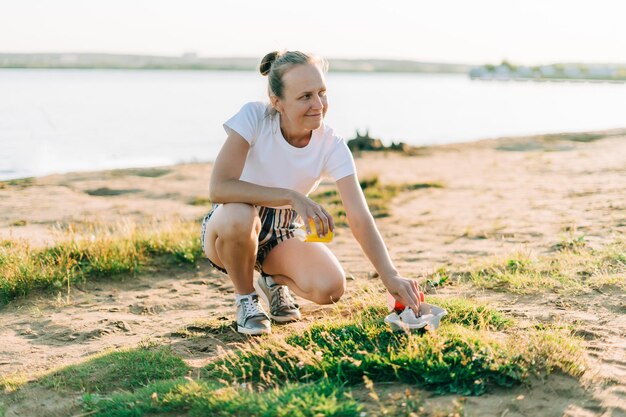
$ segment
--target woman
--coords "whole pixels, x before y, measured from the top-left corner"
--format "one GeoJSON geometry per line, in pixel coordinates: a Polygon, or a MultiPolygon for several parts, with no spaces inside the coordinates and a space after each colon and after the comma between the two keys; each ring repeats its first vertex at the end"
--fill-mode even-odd
{"type": "Polygon", "coordinates": [[[342,200],[351,230],[388,290],[398,301],[418,312],[419,288],[416,281],[402,277],[395,268],[369,210],[357,178],[354,162],[344,140],[333,133],[323,122],[328,106],[324,73],[328,70],[325,61],[298,51],[268,53],[261,61],[260,73],[268,78],[269,105],[259,102],[248,103],[223,125],[228,136],[215,162],[210,183],[210,197],[214,204],[202,225],[202,244],[207,257],[215,267],[228,274],[236,288],[237,330],[245,334],[271,333],[270,318],[282,323],[300,319],[300,312],[289,291],[318,304],[335,303],[343,295],[346,284],[345,274],[333,253],[323,243],[306,243],[292,237],[303,220],[309,234],[309,219],[313,220],[320,236],[334,230],[333,218],[323,207],[307,197],[325,176],[334,180],[342,200]],[[269,306],[269,317],[259,303],[259,294],[269,306]],[[262,274],[253,284],[254,268],[262,274]]]}

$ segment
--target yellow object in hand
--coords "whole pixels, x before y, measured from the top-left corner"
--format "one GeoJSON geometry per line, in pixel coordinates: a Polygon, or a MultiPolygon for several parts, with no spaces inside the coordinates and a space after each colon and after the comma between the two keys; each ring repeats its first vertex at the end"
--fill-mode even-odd
{"type": "Polygon", "coordinates": [[[333,240],[334,233],[330,229],[325,236],[318,236],[315,222],[313,219],[309,219],[309,222],[311,233],[309,234],[306,233],[306,229],[304,225],[295,231],[296,236],[301,240],[305,242],[317,242],[328,243],[333,240]]]}

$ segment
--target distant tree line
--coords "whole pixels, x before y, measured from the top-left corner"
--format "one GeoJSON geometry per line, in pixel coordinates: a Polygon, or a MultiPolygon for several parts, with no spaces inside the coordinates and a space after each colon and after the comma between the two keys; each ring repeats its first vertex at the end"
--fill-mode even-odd
{"type": "Polygon", "coordinates": [[[486,65],[472,68],[469,74],[472,79],[495,80],[587,80],[610,81],[626,81],[626,64],[594,64],[572,63],[561,63],[537,66],[529,66],[515,65],[505,60],[500,65],[486,65]]]}
{"type": "MultiPolygon", "coordinates": [[[[561,63],[537,66],[515,65],[505,59],[498,65],[471,66],[464,64],[438,63],[403,60],[363,59],[334,59],[330,58],[330,70],[336,72],[375,72],[468,74],[472,79],[491,80],[583,80],[626,81],[626,64],[599,64],[561,63]]],[[[204,58],[192,53],[186,53],[179,56],[160,56],[84,53],[47,53],[43,54],[19,53],[0,53],[0,68],[47,69],[124,69],[147,70],[202,70],[255,71],[259,60],[255,58],[236,57],[218,58],[204,58]]]]}
{"type": "MultiPolygon", "coordinates": [[[[110,69],[177,70],[236,70],[251,71],[256,70],[259,62],[258,58],[202,58],[193,53],[187,53],[180,56],[154,56],[86,53],[15,54],[0,53],[0,68],[35,68],[80,69],[110,69]]],[[[467,74],[472,66],[460,64],[419,62],[406,60],[357,59],[330,59],[330,71],[347,72],[404,72],[427,73],[448,73],[467,74]]]]}

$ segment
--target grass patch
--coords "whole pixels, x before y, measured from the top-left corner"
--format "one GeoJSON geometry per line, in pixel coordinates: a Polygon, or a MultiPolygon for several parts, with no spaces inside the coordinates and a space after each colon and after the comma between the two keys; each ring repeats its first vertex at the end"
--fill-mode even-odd
{"type": "MultiPolygon", "coordinates": [[[[35,289],[69,290],[73,284],[95,278],[110,277],[140,273],[145,266],[182,265],[195,264],[203,255],[199,240],[198,223],[174,221],[165,226],[157,224],[140,227],[133,225],[122,225],[114,227],[87,225],[82,233],[75,232],[70,226],[68,234],[52,247],[33,249],[24,241],[16,240],[0,241],[0,305],[5,304],[17,297],[26,295],[35,289]]],[[[420,183],[397,185],[381,185],[377,177],[361,182],[374,217],[388,216],[388,204],[393,197],[403,191],[429,187],[441,187],[441,185],[420,183]]],[[[315,198],[332,212],[339,226],[348,223],[336,190],[318,193],[315,198]]],[[[114,190],[103,188],[87,192],[93,195],[116,195],[138,190],[114,190]]],[[[205,204],[204,200],[196,200],[190,204],[205,204]]]]}
{"type": "Polygon", "coordinates": [[[110,172],[113,177],[134,176],[154,178],[162,176],[169,174],[173,170],[162,168],[132,168],[130,169],[124,169],[114,170],[110,172]]]}
{"type": "Polygon", "coordinates": [[[94,278],[138,273],[147,265],[187,265],[194,264],[203,256],[198,236],[198,224],[191,222],[170,222],[167,226],[159,226],[139,228],[134,225],[127,225],[114,228],[95,226],[81,234],[70,230],[67,236],[54,246],[43,248],[33,249],[24,241],[12,240],[0,241],[0,305],[27,294],[33,290],[51,288],[58,289],[69,288],[72,284],[94,278]]]}
{"type": "Polygon", "coordinates": [[[21,188],[25,188],[35,184],[35,178],[33,177],[24,177],[26,178],[12,179],[13,180],[0,181],[0,189],[4,188],[8,186],[16,186],[21,188]]]}
{"type": "MultiPolygon", "coordinates": [[[[579,340],[570,335],[570,329],[547,326],[517,329],[513,320],[489,306],[462,298],[442,298],[435,296],[428,300],[445,307],[449,312],[437,333],[404,334],[391,332],[382,319],[387,312],[381,302],[380,291],[367,291],[348,305],[339,304],[311,326],[296,333],[281,332],[265,337],[250,339],[237,350],[220,357],[198,371],[196,378],[189,377],[189,369],[181,359],[165,348],[146,347],[102,354],[84,363],[63,368],[43,377],[36,383],[63,392],[83,392],[84,413],[95,416],[140,416],[164,413],[203,416],[361,416],[363,410],[393,415],[443,415],[435,411],[425,411],[418,395],[411,395],[409,388],[426,388],[437,393],[481,394],[493,386],[508,387],[523,381],[531,374],[547,374],[557,369],[575,376],[582,372],[579,340]],[[395,384],[404,383],[398,402],[378,397],[386,389],[384,383],[395,384]],[[352,392],[366,396],[359,401],[352,392]]],[[[191,335],[230,332],[225,320],[188,325],[184,330],[191,335]]]]}
{"type": "Polygon", "coordinates": [[[320,417],[328,416],[339,417],[354,417],[359,415],[360,408],[355,401],[341,388],[328,383],[310,384],[290,384],[261,391],[256,391],[249,385],[224,386],[216,383],[183,379],[161,382],[142,389],[133,394],[116,394],[109,398],[89,394],[84,396],[85,407],[93,417],[116,417],[141,416],[152,413],[183,411],[192,416],[242,416],[320,417]]]}
{"type": "Polygon", "coordinates": [[[91,196],[106,196],[104,197],[136,193],[143,191],[139,189],[111,189],[107,187],[101,187],[101,188],[90,190],[86,190],[85,193],[91,196]]]}
{"type": "MultiPolygon", "coordinates": [[[[381,410],[425,414],[418,396],[405,394],[402,405],[384,404],[376,393],[375,384],[381,382],[402,382],[444,393],[481,394],[491,385],[509,386],[523,380],[532,372],[561,369],[574,374],[581,369],[572,365],[579,360],[576,344],[565,334],[556,337],[553,330],[535,330],[524,338],[513,332],[507,340],[501,340],[490,329],[513,330],[512,321],[490,307],[463,299],[434,299],[450,310],[449,318],[437,334],[400,334],[391,332],[381,320],[387,310],[381,305],[372,305],[373,296],[366,295],[360,299],[368,307],[351,312],[339,306],[330,315],[303,331],[283,338],[274,336],[252,340],[248,344],[205,367],[195,380],[188,377],[166,379],[143,385],[148,378],[136,378],[123,371],[121,381],[112,380],[127,364],[116,364],[112,354],[96,370],[85,367],[78,374],[72,366],[54,375],[57,381],[75,380],[70,388],[88,391],[83,397],[85,410],[95,416],[141,416],[150,414],[183,412],[190,415],[309,416],[360,416],[364,406],[351,395],[351,388],[361,390],[364,382],[370,397],[381,410]],[[133,392],[105,394],[114,390],[135,388],[133,392]],[[107,362],[114,364],[115,368],[107,368],[107,362]],[[132,379],[139,379],[139,384],[131,383],[132,379]],[[95,386],[88,381],[101,381],[95,386]]],[[[223,322],[201,326],[201,331],[222,329],[223,322]]],[[[154,369],[162,367],[152,363],[142,368],[154,369]]],[[[136,357],[135,362],[146,361],[136,357]]]]}
{"type": "Polygon", "coordinates": [[[577,142],[592,142],[606,137],[609,135],[604,134],[590,133],[586,133],[567,133],[552,135],[548,135],[547,138],[549,140],[563,140],[577,142]]]}
{"type": "Polygon", "coordinates": [[[499,331],[511,328],[515,323],[513,319],[483,303],[476,302],[465,298],[445,298],[434,296],[428,296],[428,302],[439,306],[446,309],[449,313],[445,317],[445,321],[468,327],[473,329],[499,331]]]}
{"type": "Polygon", "coordinates": [[[211,205],[211,201],[208,197],[200,196],[196,196],[191,199],[188,202],[189,205],[210,207],[211,205]]]}
{"type": "Polygon", "coordinates": [[[25,384],[27,383],[27,379],[24,375],[18,374],[11,375],[6,375],[0,376],[0,390],[6,393],[10,393],[15,391],[25,384]]]}
{"type": "Polygon", "coordinates": [[[626,289],[626,243],[622,241],[617,241],[599,250],[595,250],[586,246],[583,239],[578,238],[562,243],[557,246],[558,251],[554,255],[535,259],[526,254],[517,254],[507,259],[498,261],[467,271],[461,272],[457,275],[459,279],[470,281],[477,287],[518,293],[533,293],[549,291],[584,292],[609,286],[621,289],[626,289]]]}
{"type": "Polygon", "coordinates": [[[185,338],[201,337],[210,334],[221,335],[234,332],[238,335],[236,332],[236,328],[233,318],[223,317],[216,318],[207,320],[197,321],[191,324],[185,326],[172,334],[175,336],[185,338]]]}
{"type": "MultiPolygon", "coordinates": [[[[487,329],[507,328],[513,322],[486,306],[473,306],[468,300],[451,300],[445,305],[450,313],[436,334],[394,334],[383,322],[385,307],[373,307],[344,319],[329,318],[314,325],[302,333],[290,336],[283,340],[262,340],[240,351],[232,353],[206,367],[203,372],[207,379],[216,378],[225,382],[249,382],[269,387],[274,386],[278,381],[307,382],[327,380],[337,384],[357,385],[366,377],[375,382],[404,382],[433,390],[438,393],[481,394],[491,385],[508,386],[521,382],[534,373],[549,372],[556,368],[574,374],[578,372],[575,363],[579,359],[574,349],[571,355],[561,354],[562,340],[555,341],[541,335],[542,330],[534,330],[530,333],[512,331],[506,338],[487,329]]],[[[569,341],[570,336],[564,333],[561,339],[569,341]]],[[[576,346],[575,341],[567,346],[576,346]]]]}
{"type": "MultiPolygon", "coordinates": [[[[443,188],[443,184],[437,183],[383,184],[380,183],[379,178],[377,176],[370,178],[361,180],[360,185],[365,195],[370,211],[374,218],[381,218],[391,216],[389,205],[392,199],[402,192],[425,188],[443,188]]],[[[341,201],[336,190],[329,190],[313,194],[311,198],[323,206],[333,217],[336,225],[343,226],[347,226],[347,221],[346,214],[341,201]]]]}
{"type": "Polygon", "coordinates": [[[571,236],[567,238],[563,238],[562,240],[553,246],[554,249],[560,251],[570,251],[577,252],[583,249],[587,246],[585,235],[581,235],[577,237],[571,236]]]}
{"type": "Polygon", "coordinates": [[[66,390],[96,392],[110,392],[118,390],[132,390],[142,387],[159,380],[179,378],[187,374],[189,369],[182,359],[175,355],[165,348],[141,348],[123,350],[100,354],[80,364],[69,366],[47,375],[41,379],[40,383],[47,387],[59,390],[66,390]]]}
{"type": "Polygon", "coordinates": [[[433,288],[441,287],[449,283],[451,278],[451,274],[446,267],[440,267],[434,272],[426,277],[426,285],[433,288]]]}

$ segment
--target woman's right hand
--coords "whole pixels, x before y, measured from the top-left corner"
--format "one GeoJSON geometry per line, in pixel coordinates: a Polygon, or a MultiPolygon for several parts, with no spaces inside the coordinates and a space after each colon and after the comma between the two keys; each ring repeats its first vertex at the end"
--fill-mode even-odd
{"type": "Polygon", "coordinates": [[[383,283],[389,292],[395,299],[405,306],[410,307],[414,312],[418,312],[420,304],[424,296],[417,280],[405,278],[397,274],[389,278],[381,277],[383,279],[383,283]]]}
{"type": "Polygon", "coordinates": [[[313,219],[316,225],[316,229],[318,232],[318,236],[325,236],[330,231],[334,231],[335,225],[331,214],[326,211],[323,206],[322,206],[306,196],[295,191],[292,200],[292,206],[293,208],[303,220],[308,235],[311,233],[309,222],[309,219],[313,219]]]}

